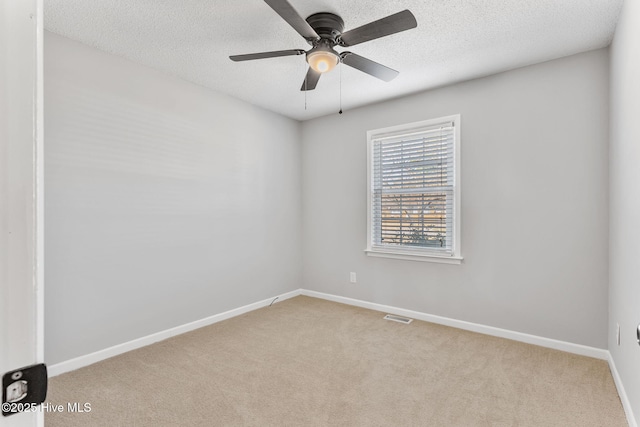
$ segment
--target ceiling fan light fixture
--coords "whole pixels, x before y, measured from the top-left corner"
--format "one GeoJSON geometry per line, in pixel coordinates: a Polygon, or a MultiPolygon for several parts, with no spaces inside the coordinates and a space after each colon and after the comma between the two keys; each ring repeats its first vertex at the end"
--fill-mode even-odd
{"type": "Polygon", "coordinates": [[[325,49],[317,48],[312,50],[307,53],[306,59],[310,67],[317,72],[321,73],[325,73],[331,71],[338,64],[339,60],[339,56],[334,52],[330,49],[325,49]]]}

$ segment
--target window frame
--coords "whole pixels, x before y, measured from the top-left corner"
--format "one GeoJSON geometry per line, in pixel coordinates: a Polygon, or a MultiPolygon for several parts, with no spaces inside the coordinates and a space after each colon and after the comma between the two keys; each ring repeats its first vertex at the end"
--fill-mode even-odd
{"type": "Polygon", "coordinates": [[[460,139],[461,119],[460,114],[447,116],[367,131],[367,246],[364,252],[369,256],[408,260],[445,263],[450,264],[461,264],[463,258],[461,254],[461,214],[460,210],[461,200],[460,139]],[[373,186],[374,182],[373,169],[373,141],[381,137],[398,136],[412,133],[445,122],[452,122],[454,126],[453,161],[454,174],[453,181],[453,196],[452,245],[451,254],[440,253],[436,250],[429,248],[378,246],[373,245],[373,186]]]}

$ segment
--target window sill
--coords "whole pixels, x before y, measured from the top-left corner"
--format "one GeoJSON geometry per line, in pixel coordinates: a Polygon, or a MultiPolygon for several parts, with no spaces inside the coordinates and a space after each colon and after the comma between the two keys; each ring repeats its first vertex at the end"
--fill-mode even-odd
{"type": "Polygon", "coordinates": [[[366,249],[365,252],[367,256],[387,258],[415,261],[426,262],[431,262],[449,264],[461,264],[464,257],[456,256],[442,256],[430,254],[418,254],[399,251],[385,250],[384,251],[378,250],[366,249]]]}

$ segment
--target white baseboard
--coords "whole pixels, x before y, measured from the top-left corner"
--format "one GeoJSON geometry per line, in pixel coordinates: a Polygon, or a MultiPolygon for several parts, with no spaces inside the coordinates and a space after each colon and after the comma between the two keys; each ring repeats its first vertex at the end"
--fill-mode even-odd
{"type": "Polygon", "coordinates": [[[605,360],[609,360],[609,354],[608,350],[581,345],[508,330],[424,313],[355,299],[302,289],[300,294],[313,297],[379,311],[452,327],[479,333],[508,339],[590,357],[605,360]]]}
{"type": "MultiPolygon", "coordinates": [[[[279,302],[300,295],[304,295],[387,313],[399,315],[425,321],[480,333],[504,338],[605,360],[610,360],[610,353],[606,350],[580,345],[478,324],[370,302],[303,289],[299,289],[277,296],[279,302]]],[[[269,305],[277,297],[273,297],[192,322],[117,345],[82,356],[49,366],[48,371],[50,378],[55,376],[78,369],[120,354],[146,346],[162,340],[231,318],[269,305]]]]}
{"type": "Polygon", "coordinates": [[[66,361],[52,365],[48,367],[48,376],[52,377],[87,366],[114,356],[152,344],[156,342],[206,326],[255,310],[270,305],[276,297],[278,302],[300,295],[301,290],[299,289],[251,304],[250,304],[176,327],[133,340],[66,361]]]}
{"type": "Polygon", "coordinates": [[[638,425],[632,410],[631,404],[627,395],[621,378],[619,374],[612,356],[609,354],[608,360],[610,369],[621,401],[623,407],[628,421],[629,427],[638,427],[638,425]]]}

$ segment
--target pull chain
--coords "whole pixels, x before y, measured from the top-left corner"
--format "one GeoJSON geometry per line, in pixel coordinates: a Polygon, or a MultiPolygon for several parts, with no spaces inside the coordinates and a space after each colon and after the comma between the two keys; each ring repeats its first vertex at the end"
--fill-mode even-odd
{"type": "Polygon", "coordinates": [[[305,70],[304,85],[305,89],[304,94],[304,104],[305,112],[307,109],[307,91],[308,93],[307,86],[307,74],[308,76],[307,70],[305,65],[304,70],[305,70]]]}
{"type": "Polygon", "coordinates": [[[341,114],[343,113],[342,108],[342,59],[340,59],[339,68],[339,103],[340,105],[339,114],[341,114]]]}

